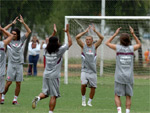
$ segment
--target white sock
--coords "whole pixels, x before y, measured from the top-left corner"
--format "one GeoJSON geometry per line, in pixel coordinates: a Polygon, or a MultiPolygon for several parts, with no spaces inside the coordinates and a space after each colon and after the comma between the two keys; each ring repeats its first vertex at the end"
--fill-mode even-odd
{"type": "Polygon", "coordinates": [[[117,107],[117,109],[118,113],[122,113],[121,108],[122,107],[117,107]]]}
{"type": "Polygon", "coordinates": [[[49,111],[49,113],[53,113],[53,111],[49,111]]]}
{"type": "Polygon", "coordinates": [[[0,99],[5,99],[5,95],[3,94],[2,93],[2,98],[0,99]]]}
{"type": "Polygon", "coordinates": [[[130,109],[126,109],[126,113],[130,113],[130,109]]]}
{"type": "Polygon", "coordinates": [[[38,101],[40,101],[40,97],[38,95],[38,101]]]}
{"type": "Polygon", "coordinates": [[[90,99],[87,101],[91,103],[92,99],[88,98],[90,99]]]}
{"type": "Polygon", "coordinates": [[[86,100],[86,96],[84,94],[82,97],[82,100],[86,100]]]}
{"type": "Polygon", "coordinates": [[[14,96],[14,100],[12,101],[17,101],[18,96],[14,96]]]}

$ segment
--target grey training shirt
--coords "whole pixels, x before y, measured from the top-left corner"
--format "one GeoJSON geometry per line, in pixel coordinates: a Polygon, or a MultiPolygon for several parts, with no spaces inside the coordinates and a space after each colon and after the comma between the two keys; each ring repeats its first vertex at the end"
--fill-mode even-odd
{"type": "Polygon", "coordinates": [[[134,81],[133,74],[134,76],[133,71],[133,64],[134,54],[134,50],[133,46],[130,46],[126,47],[121,45],[117,45],[116,48],[116,53],[117,51],[116,56],[117,54],[116,58],[116,62],[115,77],[115,82],[121,83],[122,84],[126,84],[128,83],[133,84],[134,81]]]}
{"type": "Polygon", "coordinates": [[[8,53],[8,63],[15,63],[20,64],[24,63],[23,48],[24,41],[26,40],[26,36],[24,34],[23,38],[22,36],[20,40],[13,40],[7,45],[8,53]]]}
{"type": "Polygon", "coordinates": [[[68,50],[69,46],[68,48],[68,44],[65,44],[59,48],[58,52],[50,54],[45,50],[46,65],[44,73],[44,77],[46,78],[50,78],[51,79],[60,77],[61,66],[62,62],[62,57],[66,50],[68,50]]]}
{"type": "Polygon", "coordinates": [[[98,72],[96,70],[96,53],[95,46],[93,45],[90,47],[89,47],[85,44],[83,48],[83,51],[81,55],[82,59],[82,68],[81,71],[83,72],[94,73],[98,72]]]}

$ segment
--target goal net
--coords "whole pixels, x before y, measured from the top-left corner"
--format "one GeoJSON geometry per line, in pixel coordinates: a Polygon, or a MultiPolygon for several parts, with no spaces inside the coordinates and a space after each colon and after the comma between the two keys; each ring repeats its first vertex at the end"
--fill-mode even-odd
{"type": "MultiPolygon", "coordinates": [[[[133,16],[125,17],[127,16],[122,17],[118,16],[104,16],[106,17],[100,16],[66,16],[65,19],[65,27],[67,23],[68,25],[69,23],[69,29],[73,42],[73,44],[71,48],[65,53],[64,66],[64,73],[65,78],[64,81],[67,85],[68,81],[68,76],[80,76],[81,72],[81,49],[77,43],[75,37],[78,34],[86,30],[86,28],[90,25],[94,24],[96,29],[96,31],[100,32],[104,37],[104,39],[102,43],[98,49],[97,50],[97,75],[100,76],[109,76],[114,75],[115,71],[116,57],[116,52],[106,46],[105,43],[108,38],[113,35],[117,28],[122,27],[122,28],[120,32],[112,42],[112,43],[119,44],[119,36],[120,34],[125,32],[130,34],[129,25],[133,27],[134,30],[136,35],[140,40],[142,44],[141,48],[137,51],[134,52],[134,75],[143,75],[148,76],[150,73],[150,64],[148,64],[145,60],[144,52],[150,48],[150,16],[133,16]]],[[[85,42],[85,37],[89,35],[94,37],[93,38],[94,42],[95,41],[99,39],[97,35],[90,29],[88,33],[81,37],[81,41],[85,42]]],[[[135,44],[135,41],[131,35],[132,44],[135,44]]],[[[67,42],[67,37],[65,33],[65,42],[67,42]]]]}

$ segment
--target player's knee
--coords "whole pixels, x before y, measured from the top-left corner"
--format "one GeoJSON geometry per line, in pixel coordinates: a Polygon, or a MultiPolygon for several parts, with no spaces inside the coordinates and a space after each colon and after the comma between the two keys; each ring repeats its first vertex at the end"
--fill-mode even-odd
{"type": "Polygon", "coordinates": [[[9,86],[13,83],[11,81],[7,81],[6,85],[7,84],[9,86]]]}
{"type": "Polygon", "coordinates": [[[21,84],[21,82],[16,82],[16,84],[19,88],[21,84]]]}

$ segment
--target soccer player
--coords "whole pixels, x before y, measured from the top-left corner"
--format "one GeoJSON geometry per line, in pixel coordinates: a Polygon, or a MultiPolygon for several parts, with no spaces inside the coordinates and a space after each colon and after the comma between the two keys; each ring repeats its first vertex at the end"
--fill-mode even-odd
{"type": "Polygon", "coordinates": [[[136,44],[135,45],[131,45],[130,37],[129,34],[125,33],[122,33],[120,36],[120,45],[112,44],[111,42],[118,34],[121,28],[121,27],[117,29],[113,36],[109,38],[106,42],[106,45],[112,49],[116,51],[116,56],[117,54],[116,61],[115,78],[115,84],[114,88],[115,98],[115,105],[116,103],[118,113],[122,113],[121,108],[121,101],[120,96],[126,96],[126,113],[130,113],[131,101],[131,96],[133,96],[133,83],[134,79],[133,70],[134,50],[135,51],[141,47],[141,44],[134,32],[133,28],[129,26],[131,34],[134,38],[136,42],[136,44]]]}
{"type": "MultiPolygon", "coordinates": [[[[44,49],[43,59],[44,69],[46,65],[46,60],[44,55],[45,53],[45,48],[46,48],[49,41],[49,38],[47,36],[45,39],[45,43],[44,40],[41,45],[40,49],[44,49]]],[[[55,23],[54,25],[54,30],[51,36],[49,37],[55,36],[57,32],[57,29],[55,23]]]]}
{"type": "MultiPolygon", "coordinates": [[[[0,104],[1,102],[1,97],[4,90],[5,84],[5,76],[4,78],[5,75],[6,61],[5,49],[6,45],[8,45],[13,38],[13,35],[8,32],[0,26],[0,31],[1,31],[5,34],[8,38],[2,41],[0,41],[0,104]]],[[[2,36],[1,35],[2,35],[1,32],[0,33],[0,40],[2,36]]]]}
{"type": "Polygon", "coordinates": [[[70,49],[69,48],[72,44],[72,40],[69,33],[69,26],[67,23],[65,32],[67,33],[68,39],[68,44],[65,44],[61,46],[57,37],[53,36],[49,38],[49,41],[47,46],[45,50],[46,64],[45,70],[43,76],[43,84],[42,93],[38,94],[40,95],[35,97],[35,98],[32,102],[32,108],[35,109],[38,101],[45,98],[49,96],[51,96],[50,98],[49,109],[49,113],[53,113],[56,104],[56,100],[59,96],[60,98],[59,84],[60,74],[62,61],[62,57],[66,50],[70,49]]]}
{"type": "Polygon", "coordinates": [[[81,86],[82,102],[82,106],[86,106],[86,95],[85,97],[86,91],[86,87],[88,86],[91,90],[89,95],[88,106],[92,106],[91,102],[95,94],[95,90],[97,86],[97,78],[96,61],[96,51],[97,49],[100,45],[104,38],[100,33],[96,31],[94,24],[92,27],[90,26],[83,32],[79,33],[76,37],[77,42],[78,44],[81,48],[82,57],[82,61],[81,78],[81,86]],[[85,40],[86,43],[83,43],[80,38],[89,31],[90,28],[96,33],[99,38],[99,40],[97,40],[94,44],[93,41],[93,37],[91,36],[87,36],[85,40]]]}
{"type": "Polygon", "coordinates": [[[14,98],[12,103],[13,105],[17,105],[18,104],[17,99],[19,95],[20,92],[21,82],[23,79],[23,65],[24,61],[23,52],[23,46],[24,42],[27,38],[31,32],[30,28],[28,27],[24,21],[23,17],[20,14],[20,20],[17,16],[16,18],[12,23],[7,25],[4,29],[6,29],[6,30],[12,26],[12,25],[16,23],[17,20],[24,25],[24,26],[27,31],[22,38],[21,36],[20,38],[20,30],[18,28],[14,28],[11,32],[13,35],[13,39],[9,44],[8,46],[7,44],[8,56],[8,62],[7,75],[7,79],[5,87],[5,89],[2,95],[2,99],[1,103],[4,103],[5,94],[6,94],[9,88],[12,83],[12,81],[16,81],[16,86],[14,98]]]}

